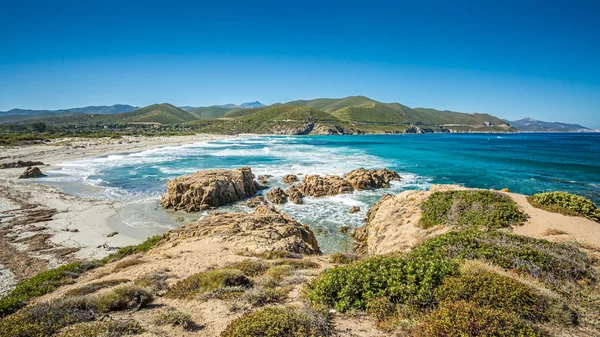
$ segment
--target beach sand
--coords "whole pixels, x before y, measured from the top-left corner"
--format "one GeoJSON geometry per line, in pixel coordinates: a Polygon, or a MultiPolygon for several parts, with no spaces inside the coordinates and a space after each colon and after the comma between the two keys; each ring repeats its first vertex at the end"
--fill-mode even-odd
{"type": "MultiPolygon", "coordinates": [[[[102,258],[120,247],[138,243],[154,233],[141,229],[135,229],[115,220],[121,208],[127,205],[117,201],[97,200],[66,194],[57,188],[43,184],[43,179],[28,180],[16,179],[25,168],[0,169],[0,296],[10,289],[15,282],[32,276],[44,270],[66,263],[78,260],[102,258]]],[[[0,147],[0,164],[18,161],[40,161],[47,165],[40,167],[43,172],[60,168],[61,163],[78,159],[101,156],[117,153],[136,152],[159,147],[187,144],[238,137],[247,137],[248,135],[233,136],[217,135],[194,135],[190,136],[156,137],[124,137],[116,139],[105,138],[93,139],[61,139],[42,145],[11,147],[0,147]]]]}

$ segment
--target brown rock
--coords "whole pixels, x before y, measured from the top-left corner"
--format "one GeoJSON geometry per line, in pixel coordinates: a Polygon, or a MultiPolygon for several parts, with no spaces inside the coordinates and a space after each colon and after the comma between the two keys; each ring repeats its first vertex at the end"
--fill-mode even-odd
{"type": "Polygon", "coordinates": [[[272,175],[265,174],[267,175],[259,175],[257,178],[257,179],[260,183],[264,185],[268,185],[268,179],[272,177],[272,175]]]}
{"type": "Polygon", "coordinates": [[[354,190],[352,186],[349,182],[338,176],[328,175],[324,177],[319,175],[310,175],[305,177],[300,184],[294,185],[297,190],[304,196],[320,197],[352,193],[354,190]]]}
{"type": "Polygon", "coordinates": [[[253,208],[257,207],[261,205],[266,205],[268,204],[264,197],[262,196],[256,196],[258,197],[251,198],[246,201],[246,206],[253,208]]]}
{"type": "Polygon", "coordinates": [[[217,207],[255,195],[260,187],[255,181],[251,169],[246,167],[230,170],[210,170],[200,171],[194,174],[178,177],[170,180],[167,185],[167,193],[163,195],[161,202],[162,207],[177,210],[184,210],[190,212],[198,211],[206,209],[210,207],[217,207]]]}
{"type": "Polygon", "coordinates": [[[296,204],[303,204],[303,195],[298,190],[295,186],[291,186],[288,190],[285,191],[286,195],[287,195],[289,200],[296,204]]]}
{"type": "Polygon", "coordinates": [[[174,242],[187,239],[209,238],[217,242],[226,242],[231,243],[238,249],[246,249],[258,252],[264,251],[283,250],[291,252],[309,254],[319,254],[320,252],[317,241],[312,231],[305,225],[300,224],[292,217],[278,210],[273,206],[260,205],[251,213],[213,213],[197,222],[170,230],[164,237],[165,241],[174,242]]]}
{"type": "Polygon", "coordinates": [[[292,174],[287,174],[289,175],[285,175],[282,180],[284,182],[282,183],[290,184],[294,182],[298,181],[298,177],[297,176],[292,174]]]}
{"type": "Polygon", "coordinates": [[[118,235],[119,233],[115,231],[116,232],[112,232],[106,235],[107,239],[108,238],[118,235]]]}
{"type": "Polygon", "coordinates": [[[397,172],[384,168],[377,170],[367,170],[363,168],[359,168],[344,175],[344,177],[352,186],[356,190],[364,190],[378,188],[390,188],[390,181],[398,181],[402,179],[397,172]]]}
{"type": "Polygon", "coordinates": [[[267,192],[267,199],[271,202],[277,204],[283,204],[287,202],[287,196],[285,192],[279,187],[277,187],[267,192]]]}
{"type": "Polygon", "coordinates": [[[352,207],[349,211],[349,214],[353,214],[359,212],[360,210],[360,208],[356,206],[352,207]]]}
{"type": "Polygon", "coordinates": [[[27,167],[23,173],[18,177],[18,179],[22,179],[37,178],[46,176],[44,175],[38,167],[27,167]]]}

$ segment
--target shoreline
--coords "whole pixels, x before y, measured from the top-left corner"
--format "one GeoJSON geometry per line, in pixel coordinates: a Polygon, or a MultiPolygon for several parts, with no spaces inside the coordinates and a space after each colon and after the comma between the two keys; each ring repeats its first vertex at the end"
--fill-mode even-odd
{"type": "MultiPolygon", "coordinates": [[[[0,296],[10,289],[15,283],[45,270],[78,260],[85,260],[102,258],[121,247],[142,242],[150,235],[156,234],[151,231],[134,228],[115,218],[128,203],[119,201],[94,199],[69,194],[56,187],[44,183],[42,178],[31,181],[16,179],[25,168],[0,169],[0,296]]],[[[106,156],[119,153],[134,153],[164,147],[238,138],[256,137],[261,135],[238,135],[234,136],[197,134],[192,136],[148,137],[126,137],[115,139],[106,138],[90,139],[71,138],[58,140],[47,144],[18,147],[1,147],[2,151],[1,164],[21,160],[41,161],[46,165],[38,167],[44,172],[61,169],[61,163],[69,161],[106,156]]]]}

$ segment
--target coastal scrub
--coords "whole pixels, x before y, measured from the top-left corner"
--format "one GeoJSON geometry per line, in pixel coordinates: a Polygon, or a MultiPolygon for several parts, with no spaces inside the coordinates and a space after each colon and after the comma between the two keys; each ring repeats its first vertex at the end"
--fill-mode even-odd
{"type": "Polygon", "coordinates": [[[600,209],[590,200],[581,196],[565,192],[548,192],[536,194],[527,198],[527,199],[532,206],[551,212],[572,216],[580,216],[588,218],[594,221],[600,221],[600,209]]]}

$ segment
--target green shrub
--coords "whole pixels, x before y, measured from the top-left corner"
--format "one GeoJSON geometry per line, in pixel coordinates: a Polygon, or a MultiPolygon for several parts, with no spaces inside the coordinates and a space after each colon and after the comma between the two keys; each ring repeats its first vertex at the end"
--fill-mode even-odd
{"type": "Polygon", "coordinates": [[[534,321],[542,321],[549,318],[545,311],[549,306],[548,300],[535,293],[533,289],[509,277],[500,275],[491,271],[477,270],[475,271],[463,272],[458,276],[446,278],[441,286],[435,290],[435,298],[441,305],[461,301],[469,301],[481,307],[500,310],[505,312],[516,313],[522,318],[534,321]]]}
{"type": "Polygon", "coordinates": [[[65,329],[55,337],[116,337],[132,335],[136,335],[144,332],[144,330],[139,323],[133,320],[112,320],[108,321],[101,321],[76,324],[65,329]]]}
{"type": "Polygon", "coordinates": [[[283,278],[292,274],[294,270],[294,268],[288,265],[275,265],[270,268],[267,271],[265,275],[279,282],[283,280],[283,278]]]}
{"type": "Polygon", "coordinates": [[[329,259],[330,263],[337,264],[347,264],[352,262],[358,259],[358,256],[350,254],[336,253],[330,255],[329,259]]]}
{"type": "Polygon", "coordinates": [[[101,264],[97,262],[77,262],[42,272],[33,277],[20,282],[16,286],[13,290],[0,300],[0,318],[12,313],[24,306],[29,299],[43,295],[53,291],[57,288],[82,274],[87,271],[95,268],[101,264]]]}
{"type": "Polygon", "coordinates": [[[327,269],[319,276],[308,284],[307,296],[314,303],[320,303],[342,312],[352,309],[365,309],[367,302],[375,298],[388,298],[390,302],[395,304],[402,303],[423,307],[431,304],[433,300],[433,289],[440,284],[445,276],[454,273],[457,268],[457,264],[447,259],[435,257],[414,257],[410,259],[399,257],[388,257],[380,256],[360,260],[350,264],[327,269]]]}
{"type": "Polygon", "coordinates": [[[285,259],[279,259],[274,261],[273,264],[277,266],[278,265],[286,265],[291,267],[294,269],[308,269],[319,268],[320,266],[319,264],[308,259],[291,259],[287,258],[285,259]]]}
{"type": "Polygon", "coordinates": [[[575,282],[580,283],[595,284],[598,279],[598,273],[593,266],[593,260],[587,254],[568,244],[551,242],[545,240],[493,231],[485,232],[470,230],[452,232],[429,239],[409,253],[409,256],[431,257],[435,256],[443,258],[478,259],[487,261],[505,269],[527,274],[548,284],[561,288],[567,287],[575,282]]]}
{"type": "Polygon", "coordinates": [[[161,326],[169,325],[172,326],[180,326],[184,329],[189,329],[195,325],[191,319],[190,315],[177,310],[173,308],[167,308],[169,309],[157,311],[154,315],[152,319],[153,324],[161,326]]]}
{"type": "Polygon", "coordinates": [[[428,228],[439,225],[445,225],[486,229],[493,229],[513,226],[522,224],[525,219],[525,215],[511,198],[500,193],[482,190],[473,191],[469,190],[453,191],[435,192],[429,196],[427,200],[421,204],[422,214],[419,224],[422,228],[428,228]]]}
{"type": "Polygon", "coordinates": [[[600,209],[590,200],[581,196],[572,194],[565,192],[547,192],[533,195],[527,198],[531,205],[548,211],[567,215],[587,217],[588,218],[595,221],[600,221],[600,209]]]}
{"type": "Polygon", "coordinates": [[[130,309],[139,308],[151,302],[153,298],[149,292],[136,286],[128,285],[130,286],[121,286],[108,293],[97,296],[93,301],[93,305],[96,311],[101,312],[107,312],[130,309]]]}
{"type": "Polygon", "coordinates": [[[262,261],[258,260],[247,259],[243,261],[234,263],[227,266],[226,268],[231,269],[236,269],[241,271],[247,276],[253,277],[264,274],[269,268],[269,265],[262,261]]]}
{"type": "Polygon", "coordinates": [[[238,270],[232,269],[220,269],[216,270],[212,270],[195,274],[177,283],[169,289],[165,296],[167,297],[181,299],[191,298],[202,293],[220,288],[230,287],[234,287],[238,286],[247,288],[252,286],[252,281],[249,279],[238,270]]]}
{"type": "Polygon", "coordinates": [[[286,300],[288,294],[291,289],[290,287],[272,288],[268,288],[256,287],[246,291],[243,295],[242,299],[254,307],[263,306],[270,303],[280,303],[286,300]]]}
{"type": "Polygon", "coordinates": [[[271,307],[252,312],[241,317],[231,322],[227,328],[221,333],[220,337],[327,337],[330,333],[326,318],[318,314],[289,307],[285,308],[280,308],[271,307]]]}
{"type": "Polygon", "coordinates": [[[425,316],[417,328],[412,332],[412,336],[419,337],[460,336],[488,336],[509,337],[520,336],[527,337],[548,336],[545,332],[541,331],[519,319],[518,315],[494,309],[477,307],[475,304],[460,301],[455,303],[447,303],[425,316]]]}
{"type": "Polygon", "coordinates": [[[146,274],[139,277],[133,283],[137,286],[148,289],[154,292],[156,292],[167,289],[168,285],[166,281],[168,277],[167,275],[159,273],[149,273],[151,274],[146,274]]]}
{"type": "Polygon", "coordinates": [[[65,297],[73,297],[86,295],[94,293],[101,289],[108,288],[124,283],[131,282],[127,279],[116,279],[114,280],[108,280],[104,281],[96,282],[77,288],[71,290],[65,293],[65,297]]]}
{"type": "Polygon", "coordinates": [[[160,235],[156,235],[149,238],[141,244],[136,245],[132,245],[120,248],[117,252],[111,254],[101,260],[104,264],[105,263],[116,261],[121,259],[127,256],[147,251],[153,248],[159,244],[162,238],[160,235]]]}
{"type": "Polygon", "coordinates": [[[275,250],[273,251],[266,251],[259,253],[251,253],[243,251],[238,252],[237,255],[248,256],[253,256],[258,258],[270,260],[286,258],[301,258],[301,255],[282,250],[275,250]]]}

